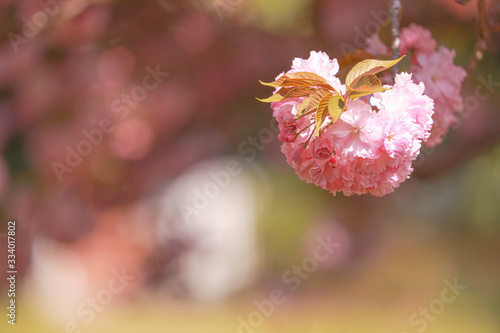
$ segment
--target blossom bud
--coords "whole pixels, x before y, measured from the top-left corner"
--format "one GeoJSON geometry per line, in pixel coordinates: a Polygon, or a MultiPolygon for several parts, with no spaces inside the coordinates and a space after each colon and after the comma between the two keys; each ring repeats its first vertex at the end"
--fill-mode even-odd
{"type": "Polygon", "coordinates": [[[332,143],[328,139],[321,137],[316,137],[311,144],[311,148],[313,155],[314,158],[321,161],[329,159],[333,154],[334,151],[332,143]]]}
{"type": "Polygon", "coordinates": [[[281,142],[291,142],[295,141],[296,135],[297,137],[296,131],[296,127],[294,126],[290,127],[287,127],[282,130],[279,134],[278,137],[281,142]]]}
{"type": "Polygon", "coordinates": [[[301,163],[302,161],[302,155],[304,151],[304,147],[301,143],[301,145],[297,146],[292,152],[290,156],[291,160],[296,163],[301,163]]]}

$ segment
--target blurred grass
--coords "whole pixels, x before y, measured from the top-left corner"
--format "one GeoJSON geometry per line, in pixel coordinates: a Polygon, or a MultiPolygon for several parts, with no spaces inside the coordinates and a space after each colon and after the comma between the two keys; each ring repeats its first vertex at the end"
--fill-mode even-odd
{"type": "MultiPolygon", "coordinates": [[[[348,333],[417,332],[416,328],[409,325],[406,320],[411,312],[426,304],[413,304],[413,310],[407,311],[408,305],[395,306],[379,302],[375,299],[365,299],[359,291],[357,296],[348,300],[330,295],[317,295],[312,299],[303,295],[278,307],[273,315],[266,319],[260,327],[256,327],[254,332],[269,333],[280,332],[301,333],[305,332],[316,333],[339,332],[348,333]]],[[[134,333],[138,332],[227,333],[238,332],[237,317],[245,317],[255,309],[246,302],[233,302],[217,307],[204,308],[199,306],[195,309],[177,304],[171,304],[143,301],[132,306],[109,307],[97,315],[96,319],[89,324],[83,324],[75,332],[112,333],[134,333]]],[[[465,295],[446,307],[445,311],[424,330],[429,333],[453,333],[468,332],[497,333],[500,327],[497,318],[483,314],[474,299],[465,295]]],[[[27,307],[21,307],[14,332],[27,332],[47,333],[64,332],[64,329],[55,329],[46,323],[35,319],[35,312],[27,307]]],[[[0,325],[2,332],[5,332],[5,321],[0,325]]],[[[28,304],[25,300],[21,300],[21,304],[28,304]]]]}

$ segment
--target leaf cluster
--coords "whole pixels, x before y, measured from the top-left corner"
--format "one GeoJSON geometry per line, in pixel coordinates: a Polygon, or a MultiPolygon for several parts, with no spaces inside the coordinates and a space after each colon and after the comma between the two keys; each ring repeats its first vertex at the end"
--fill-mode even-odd
{"type": "Polygon", "coordinates": [[[346,88],[345,93],[339,92],[328,83],[326,79],[319,75],[309,72],[300,72],[284,74],[277,80],[271,83],[267,83],[260,81],[261,84],[279,89],[270,97],[266,99],[258,99],[263,102],[277,102],[292,98],[305,98],[299,107],[296,117],[298,119],[315,113],[316,135],[319,136],[321,128],[329,114],[335,124],[343,111],[345,111],[348,103],[359,98],[375,93],[386,91],[376,74],[381,72],[397,64],[404,56],[395,60],[385,60],[369,59],[361,61],[354,66],[347,75],[345,80],[346,88]]]}

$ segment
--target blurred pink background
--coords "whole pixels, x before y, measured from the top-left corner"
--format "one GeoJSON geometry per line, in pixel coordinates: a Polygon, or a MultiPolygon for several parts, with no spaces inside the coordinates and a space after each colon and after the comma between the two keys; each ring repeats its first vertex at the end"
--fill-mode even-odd
{"type": "MultiPolygon", "coordinates": [[[[432,151],[423,151],[411,179],[386,198],[333,196],[301,181],[286,164],[276,137],[268,137],[273,128],[270,107],[254,99],[270,94],[257,80],[269,81],[289,68],[294,57],[306,58],[311,50],[323,51],[336,58],[363,45],[362,40],[379,27],[382,39],[389,40],[387,1],[287,0],[238,0],[146,1],[80,0],[4,1],[0,1],[1,28],[0,61],[0,235],[6,235],[8,219],[17,220],[16,247],[18,317],[16,328],[1,320],[2,331],[37,332],[112,332],[116,331],[237,332],[242,319],[255,310],[253,304],[284,284],[282,274],[314,253],[318,238],[331,236],[339,245],[338,251],[318,266],[263,323],[252,328],[256,332],[405,332],[416,332],[419,326],[411,325],[408,316],[440,295],[444,280],[457,279],[469,288],[426,328],[426,332],[497,332],[500,328],[500,182],[500,47],[498,34],[491,37],[489,52],[463,90],[471,103],[443,145],[432,151]],[[94,316],[82,314],[87,298],[102,295],[94,316]],[[485,80],[493,81],[488,99],[477,99],[477,89],[485,80]],[[126,276],[119,292],[107,292],[117,275],[126,276]]],[[[475,44],[474,1],[463,7],[450,0],[404,1],[403,27],[413,22],[431,29],[438,42],[457,51],[457,63],[465,67],[475,44]]],[[[2,272],[6,270],[6,237],[0,238],[2,272]]],[[[0,290],[8,290],[8,280],[1,279],[0,290]]]]}

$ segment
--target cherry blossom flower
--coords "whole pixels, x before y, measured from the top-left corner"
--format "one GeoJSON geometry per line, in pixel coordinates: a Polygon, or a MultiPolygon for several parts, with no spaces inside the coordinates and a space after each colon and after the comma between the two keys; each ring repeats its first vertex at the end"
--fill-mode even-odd
{"type": "MultiPolygon", "coordinates": [[[[296,118],[299,106],[306,98],[294,98],[272,103],[273,115],[278,121],[280,130],[281,149],[290,165],[301,179],[329,191],[333,194],[341,192],[346,195],[370,193],[375,196],[383,196],[391,192],[410,176],[412,170],[411,163],[418,156],[422,142],[429,136],[432,125],[433,103],[432,99],[424,94],[424,83],[417,84],[413,82],[411,74],[402,73],[397,75],[394,86],[386,86],[386,91],[375,93],[371,98],[359,99],[349,102],[336,123],[328,114],[326,124],[317,136],[315,129],[315,114],[296,118]]],[[[330,60],[326,54],[321,52],[311,52],[309,59],[295,59],[290,73],[309,71],[321,76],[345,90],[339,79],[335,76],[339,69],[337,59],[330,60]]]]}
{"type": "Polygon", "coordinates": [[[331,133],[336,137],[335,144],[338,151],[350,156],[357,157],[373,158],[376,154],[382,135],[381,129],[375,121],[376,117],[376,113],[372,110],[370,105],[359,100],[356,100],[348,105],[347,109],[341,116],[336,125],[332,128],[331,133]]]}
{"type": "Polygon", "coordinates": [[[386,57],[390,55],[390,52],[389,47],[384,44],[380,39],[378,35],[379,34],[373,34],[373,35],[365,39],[365,43],[366,42],[368,46],[367,45],[366,51],[373,55],[373,56],[382,57],[386,57]]]}
{"type": "Polygon", "coordinates": [[[401,44],[400,49],[403,54],[405,54],[408,52],[420,53],[429,55],[433,53],[437,47],[437,43],[435,39],[433,39],[430,30],[426,29],[421,26],[412,23],[407,27],[402,29],[400,35],[401,44]]]}
{"type": "Polygon", "coordinates": [[[416,58],[417,62],[413,70],[416,80],[424,83],[427,88],[427,94],[434,99],[436,106],[436,111],[434,117],[434,125],[432,129],[430,137],[426,143],[427,146],[432,147],[442,142],[442,138],[448,131],[449,127],[456,122],[455,111],[461,111],[463,107],[463,103],[461,93],[462,83],[466,76],[466,71],[461,67],[454,65],[455,52],[442,46],[432,55],[418,54],[416,58]]]}
{"type": "MultiPolygon", "coordinates": [[[[412,62],[410,70],[415,81],[424,83],[426,94],[434,100],[435,106],[432,122],[428,119],[418,116],[418,122],[426,128],[432,126],[431,130],[426,138],[425,145],[432,148],[443,141],[443,136],[447,134],[449,129],[456,121],[455,113],[463,110],[463,101],[461,95],[462,84],[466,76],[465,70],[461,67],[454,64],[455,52],[441,45],[436,51],[437,44],[429,30],[415,24],[401,29],[401,38],[400,51],[404,54],[412,51],[412,62]]],[[[386,53],[377,34],[366,39],[368,46],[366,50],[378,56],[389,56],[389,49],[386,53]]],[[[422,110],[414,103],[410,103],[410,109],[422,110]]],[[[415,112],[409,109],[410,114],[415,112]]]]}

